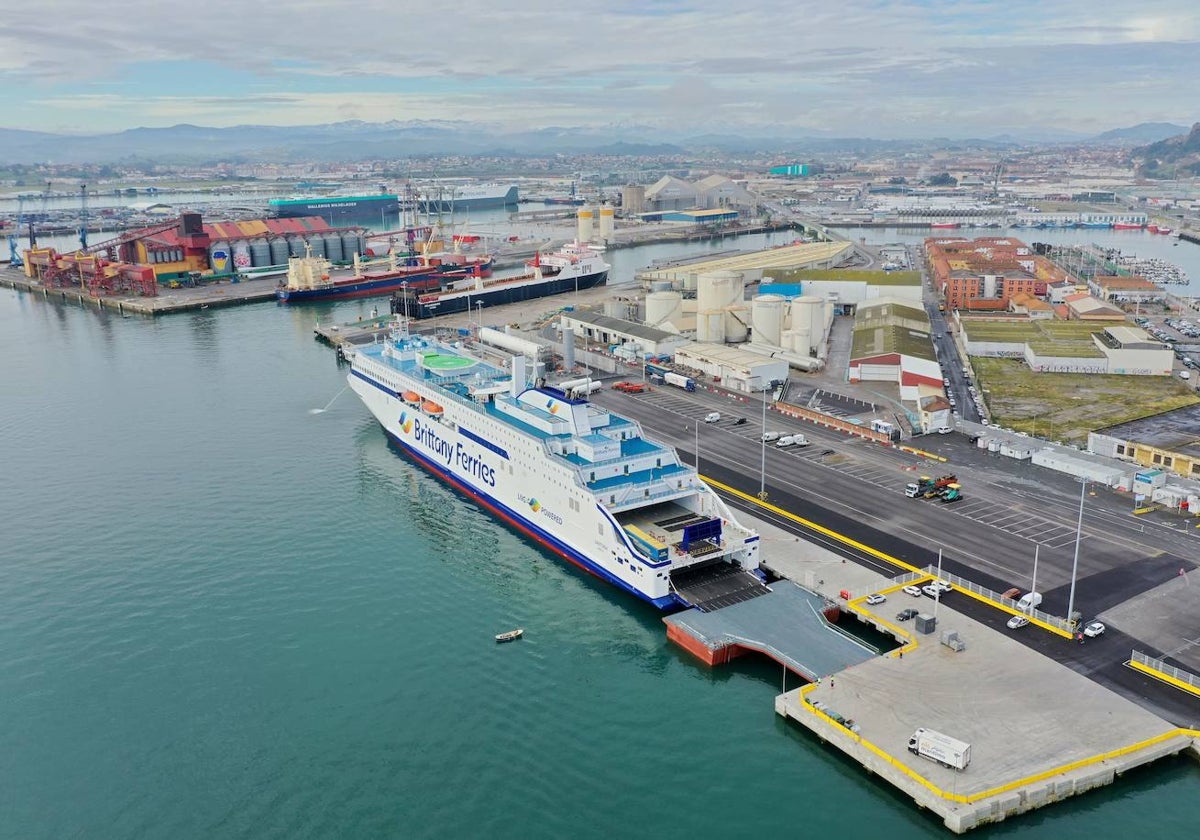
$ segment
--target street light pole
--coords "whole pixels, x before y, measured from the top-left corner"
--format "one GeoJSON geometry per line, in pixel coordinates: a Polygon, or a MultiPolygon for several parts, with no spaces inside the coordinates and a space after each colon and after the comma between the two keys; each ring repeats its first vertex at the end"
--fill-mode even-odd
{"type": "Polygon", "coordinates": [[[760,500],[765,500],[766,496],[765,485],[765,459],[767,430],[766,427],[766,420],[767,390],[762,391],[762,416],[760,468],[760,487],[759,496],[760,500]]]}
{"type": "Polygon", "coordinates": [[[1072,570],[1068,608],[1066,617],[1069,624],[1071,622],[1074,606],[1075,591],[1079,556],[1083,513],[1087,483],[1084,479],[1081,483],[1081,491],[1077,530],[1072,570]]]}

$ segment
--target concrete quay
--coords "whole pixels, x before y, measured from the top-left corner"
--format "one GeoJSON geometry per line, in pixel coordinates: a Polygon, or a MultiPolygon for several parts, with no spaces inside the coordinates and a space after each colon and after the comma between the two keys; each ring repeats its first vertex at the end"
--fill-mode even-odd
{"type": "Polygon", "coordinates": [[[116,311],[123,315],[154,316],[227,307],[274,300],[278,277],[269,277],[232,283],[225,281],[175,289],[165,289],[156,297],[115,295],[110,297],[94,297],[82,289],[48,287],[34,281],[15,271],[0,273],[0,285],[28,293],[47,300],[116,311]]]}

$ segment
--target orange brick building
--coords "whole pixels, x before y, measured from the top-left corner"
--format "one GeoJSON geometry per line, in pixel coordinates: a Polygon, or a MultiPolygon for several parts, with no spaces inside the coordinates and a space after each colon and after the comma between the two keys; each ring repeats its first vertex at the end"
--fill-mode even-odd
{"type": "Polygon", "coordinates": [[[927,238],[925,242],[928,269],[935,287],[943,296],[948,308],[972,311],[1003,311],[1008,309],[1012,298],[1018,296],[1043,297],[1046,293],[1047,283],[1066,278],[1066,273],[1050,261],[1034,253],[1025,243],[1010,237],[986,237],[970,240],[963,238],[927,238]]]}

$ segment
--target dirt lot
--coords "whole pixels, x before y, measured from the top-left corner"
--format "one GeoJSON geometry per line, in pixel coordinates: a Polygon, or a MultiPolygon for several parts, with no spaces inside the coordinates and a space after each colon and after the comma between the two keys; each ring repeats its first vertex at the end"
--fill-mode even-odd
{"type": "Polygon", "coordinates": [[[1162,377],[1049,373],[1033,374],[1021,361],[973,357],[972,362],[994,421],[1003,427],[1069,443],[1085,443],[1089,431],[1194,404],[1200,401],[1188,385],[1172,377],[1162,377]]]}

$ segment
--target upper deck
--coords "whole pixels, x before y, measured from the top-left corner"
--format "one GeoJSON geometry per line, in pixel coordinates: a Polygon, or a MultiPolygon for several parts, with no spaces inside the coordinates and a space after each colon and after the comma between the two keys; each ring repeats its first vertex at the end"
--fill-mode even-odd
{"type": "MultiPolygon", "coordinates": [[[[383,343],[364,346],[357,351],[355,365],[400,395],[407,389],[418,385],[438,393],[438,402],[454,403],[502,424],[515,433],[541,443],[547,458],[558,462],[575,473],[577,483],[593,494],[609,511],[616,512],[693,494],[703,487],[693,469],[681,463],[674,449],[644,438],[640,424],[551,387],[525,388],[524,358],[514,357],[511,372],[442,342],[418,336],[393,336],[383,343]]],[[[490,443],[506,447],[501,439],[490,443]]]]}

